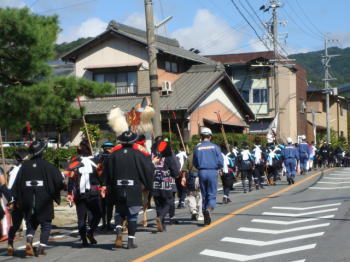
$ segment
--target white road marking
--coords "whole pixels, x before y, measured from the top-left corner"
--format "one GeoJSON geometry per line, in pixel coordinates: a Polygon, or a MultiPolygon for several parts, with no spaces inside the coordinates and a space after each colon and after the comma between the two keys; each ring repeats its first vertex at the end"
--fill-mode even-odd
{"type": "Polygon", "coordinates": [[[328,182],[320,181],[316,183],[321,184],[350,184],[350,180],[349,182],[339,181],[341,182],[328,182]]]}
{"type": "Polygon", "coordinates": [[[350,187],[350,186],[344,186],[342,187],[309,187],[309,189],[325,190],[329,190],[340,189],[349,189],[350,187]]]}
{"type": "Polygon", "coordinates": [[[325,179],[330,180],[339,180],[350,181],[350,178],[344,178],[330,177],[324,177],[323,180],[325,179]]]}
{"type": "Polygon", "coordinates": [[[292,262],[305,262],[305,259],[301,259],[303,260],[291,261],[292,262]]]}
{"type": "Polygon", "coordinates": [[[328,176],[333,176],[346,177],[350,177],[350,174],[346,174],[338,173],[340,174],[332,173],[330,174],[325,175],[328,176]]]}
{"type": "Polygon", "coordinates": [[[279,206],[275,207],[272,207],[272,209],[276,209],[289,210],[301,210],[299,211],[308,210],[320,208],[334,206],[338,206],[342,204],[340,203],[333,203],[335,204],[330,204],[322,205],[307,207],[277,207],[279,206]]]}
{"type": "Polygon", "coordinates": [[[276,244],[289,242],[298,240],[310,238],[317,237],[324,235],[324,232],[320,232],[318,233],[308,234],[285,238],[268,241],[263,241],[248,239],[238,238],[226,237],[221,240],[221,241],[235,243],[250,245],[259,246],[267,246],[276,244]]]}
{"type": "Polygon", "coordinates": [[[291,229],[280,230],[276,230],[257,228],[241,227],[237,230],[240,231],[246,232],[261,233],[270,234],[275,235],[292,232],[299,231],[316,228],[322,227],[326,227],[330,225],[330,223],[322,223],[324,224],[319,224],[307,226],[291,228],[291,229]]]}
{"type": "Polygon", "coordinates": [[[305,245],[292,248],[285,249],[274,251],[263,253],[252,255],[244,255],[235,253],[225,252],[207,249],[204,250],[199,254],[208,256],[221,258],[230,260],[235,261],[248,261],[258,259],[275,256],[285,254],[291,253],[312,249],[316,247],[316,244],[308,244],[310,245],[305,245]]]}
{"type": "Polygon", "coordinates": [[[272,224],[283,225],[290,225],[307,222],[314,221],[321,219],[330,218],[332,218],[336,215],[327,215],[329,216],[324,216],[313,218],[302,219],[298,220],[288,221],[274,220],[256,219],[251,220],[251,222],[260,223],[272,224]]]}
{"type": "Polygon", "coordinates": [[[333,211],[337,211],[339,209],[337,208],[333,208],[331,209],[321,210],[309,212],[294,214],[296,213],[286,213],[268,212],[263,212],[263,215],[277,216],[288,217],[298,217],[310,215],[316,214],[329,212],[333,211]]]}

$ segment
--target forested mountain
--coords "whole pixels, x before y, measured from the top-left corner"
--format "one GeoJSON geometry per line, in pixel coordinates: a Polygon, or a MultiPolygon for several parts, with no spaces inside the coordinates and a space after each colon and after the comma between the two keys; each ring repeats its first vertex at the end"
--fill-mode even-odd
{"type": "Polygon", "coordinates": [[[88,38],[80,38],[74,41],[70,42],[65,42],[60,44],[56,44],[55,48],[56,54],[56,58],[58,59],[65,54],[70,51],[74,49],[88,41],[94,38],[90,37],[88,38]]]}
{"type": "MultiPolygon", "coordinates": [[[[297,63],[305,67],[308,73],[308,80],[311,81],[310,86],[319,87],[323,87],[325,83],[321,82],[324,77],[324,72],[323,65],[321,61],[324,50],[314,52],[302,53],[290,55],[289,58],[296,59],[296,63],[297,63]]],[[[331,67],[330,72],[337,80],[329,82],[333,87],[344,84],[350,82],[350,47],[342,49],[337,47],[333,47],[328,49],[328,53],[331,55],[335,54],[340,55],[332,58],[330,63],[331,67]]]]}
{"type": "MultiPolygon", "coordinates": [[[[311,52],[295,54],[288,56],[292,59],[296,59],[296,63],[297,63],[305,67],[308,73],[308,77],[309,85],[314,87],[318,87],[322,88],[324,84],[322,80],[324,77],[324,71],[323,66],[321,61],[324,50],[311,52]]],[[[332,69],[330,71],[333,77],[337,78],[337,80],[331,82],[331,86],[336,86],[344,84],[350,82],[350,47],[342,49],[337,47],[333,47],[328,49],[330,55],[335,54],[340,54],[336,57],[333,57],[330,64],[332,69]]],[[[89,38],[80,38],[75,41],[67,43],[57,44],[55,50],[56,48],[57,58],[58,58],[77,47],[88,41],[92,39],[91,37],[89,38]]]]}

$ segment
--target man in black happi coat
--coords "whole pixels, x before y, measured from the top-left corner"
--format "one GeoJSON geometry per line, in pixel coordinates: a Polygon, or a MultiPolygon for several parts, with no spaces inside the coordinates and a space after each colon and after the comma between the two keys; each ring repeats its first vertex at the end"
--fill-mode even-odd
{"type": "Polygon", "coordinates": [[[14,189],[18,206],[23,211],[26,222],[27,230],[27,235],[26,254],[31,256],[36,255],[45,255],[44,249],[47,245],[51,229],[51,223],[54,216],[54,200],[58,205],[60,202],[60,192],[63,188],[63,177],[57,167],[42,159],[42,154],[46,146],[46,143],[39,141],[34,141],[30,146],[29,151],[32,155],[31,159],[24,162],[18,173],[17,178],[14,185],[14,189]],[[36,230],[39,225],[41,226],[40,243],[36,253],[34,251],[32,244],[34,235],[36,230]]]}

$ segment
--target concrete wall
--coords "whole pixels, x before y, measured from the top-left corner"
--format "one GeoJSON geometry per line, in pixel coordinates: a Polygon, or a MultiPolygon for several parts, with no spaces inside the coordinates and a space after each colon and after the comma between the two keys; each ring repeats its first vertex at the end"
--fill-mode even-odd
{"type": "MultiPolygon", "coordinates": [[[[297,108],[297,96],[296,81],[296,77],[295,73],[284,67],[279,67],[278,72],[279,99],[280,116],[279,118],[280,134],[280,138],[285,141],[287,137],[291,137],[296,142],[298,134],[297,125],[297,119],[298,115],[297,108]]],[[[305,135],[306,129],[304,133],[305,135]]]]}
{"type": "MultiPolygon", "coordinates": [[[[330,96],[330,128],[335,131],[337,135],[341,136],[342,131],[344,136],[347,140],[348,134],[348,120],[347,116],[348,112],[348,105],[347,101],[343,99],[339,99],[333,96],[330,96]],[[341,108],[342,107],[343,113],[341,116],[341,108]]],[[[307,120],[312,122],[312,111],[316,111],[315,120],[316,125],[322,128],[326,129],[326,116],[325,103],[326,95],[319,93],[312,93],[308,95],[307,108],[307,120]]]]}

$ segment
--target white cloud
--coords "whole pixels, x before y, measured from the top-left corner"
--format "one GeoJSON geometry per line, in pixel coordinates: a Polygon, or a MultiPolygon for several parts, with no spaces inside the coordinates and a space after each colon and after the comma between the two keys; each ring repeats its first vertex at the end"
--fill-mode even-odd
{"type": "Polygon", "coordinates": [[[335,43],[333,44],[342,48],[350,47],[350,32],[335,32],[330,34],[329,35],[329,39],[335,39],[340,41],[337,43],[335,43]]]}
{"type": "Polygon", "coordinates": [[[22,8],[26,6],[26,5],[23,1],[17,0],[1,0],[0,3],[0,8],[7,8],[5,7],[14,8],[22,8]]]}
{"type": "Polygon", "coordinates": [[[81,25],[71,27],[66,30],[63,31],[59,34],[57,42],[60,43],[73,41],[83,37],[94,37],[104,32],[107,26],[107,23],[103,21],[98,18],[90,18],[82,23],[81,25]]]}
{"type": "Polygon", "coordinates": [[[125,21],[123,23],[132,27],[133,27],[144,30],[146,29],[146,24],[145,17],[144,13],[140,13],[136,12],[127,17],[125,21]]]}
{"type": "Polygon", "coordinates": [[[267,51],[267,49],[265,45],[258,39],[254,38],[255,39],[251,39],[248,41],[249,47],[249,52],[256,52],[267,51]]]}
{"type": "Polygon", "coordinates": [[[170,35],[175,38],[180,42],[183,47],[187,49],[191,48],[195,48],[200,50],[202,54],[213,54],[226,53],[238,47],[242,42],[243,38],[242,34],[238,32],[231,28],[229,24],[206,9],[201,9],[196,12],[193,24],[189,27],[178,29],[170,35]]]}

